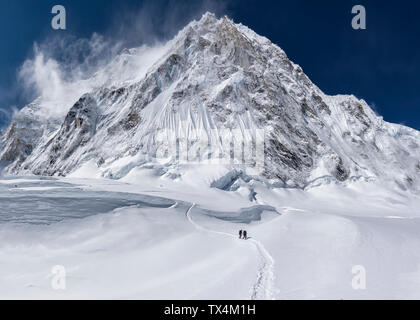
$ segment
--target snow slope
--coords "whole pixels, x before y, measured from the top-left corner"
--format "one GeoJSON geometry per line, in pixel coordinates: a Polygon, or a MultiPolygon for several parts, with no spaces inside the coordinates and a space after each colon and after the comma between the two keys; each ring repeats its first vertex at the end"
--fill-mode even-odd
{"type": "Polygon", "coordinates": [[[305,191],[298,189],[258,189],[257,205],[253,204],[242,190],[228,192],[213,188],[189,188],[191,181],[177,181],[157,176],[153,169],[141,169],[130,177],[135,183],[99,179],[22,177],[0,179],[0,201],[14,198],[13,205],[0,207],[0,260],[2,267],[0,274],[0,298],[50,299],[154,299],[323,299],[420,298],[420,284],[418,280],[420,256],[417,249],[420,243],[418,209],[420,199],[411,197],[411,202],[405,202],[391,190],[371,189],[371,195],[366,192],[373,184],[359,181],[336,192],[337,186],[323,186],[305,191]],[[67,271],[66,290],[52,290],[53,265],[64,265],[67,271]],[[366,290],[354,290],[351,285],[354,265],[364,265],[367,275],[366,290]],[[247,229],[250,239],[238,240],[238,229],[247,229]],[[20,198],[26,197],[33,204],[30,210],[20,198]],[[358,200],[347,205],[356,195],[358,200]],[[88,198],[90,207],[83,201],[88,198]]]}

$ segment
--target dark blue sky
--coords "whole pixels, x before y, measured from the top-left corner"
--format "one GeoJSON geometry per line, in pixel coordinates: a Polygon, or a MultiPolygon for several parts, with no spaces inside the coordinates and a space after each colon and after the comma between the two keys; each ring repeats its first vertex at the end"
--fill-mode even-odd
{"type": "MultiPolygon", "coordinates": [[[[36,0],[0,0],[0,110],[8,111],[13,106],[21,107],[28,101],[15,77],[19,67],[31,54],[34,41],[43,43],[47,38],[68,35],[89,38],[94,31],[110,38],[125,38],[127,45],[132,46],[157,38],[168,39],[193,18],[198,18],[206,9],[219,15],[226,14],[236,22],[240,22],[282,47],[294,62],[300,64],[312,81],[328,94],[351,93],[366,100],[385,120],[404,124],[420,130],[420,3],[413,1],[377,1],[342,0],[338,1],[308,0],[269,1],[263,0],[200,1],[196,0],[185,1],[155,0],[150,1],[132,0],[36,0]],[[51,27],[51,7],[56,4],[64,5],[67,11],[67,31],[54,31],[51,27]],[[351,28],[351,8],[357,4],[365,5],[367,12],[367,30],[356,31],[351,28]]],[[[7,112],[0,112],[0,127],[5,125],[8,120],[7,112]]]]}

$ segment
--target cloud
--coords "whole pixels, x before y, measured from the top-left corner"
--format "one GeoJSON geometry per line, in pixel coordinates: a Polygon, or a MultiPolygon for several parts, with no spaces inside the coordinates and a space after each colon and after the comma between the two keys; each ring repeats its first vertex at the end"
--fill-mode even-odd
{"type": "Polygon", "coordinates": [[[6,109],[4,108],[0,108],[0,133],[7,128],[7,124],[12,120],[14,116],[18,111],[17,107],[16,106],[12,106],[6,109]]]}
{"type": "Polygon", "coordinates": [[[35,45],[35,58],[25,61],[19,72],[19,77],[26,90],[35,90],[35,92],[40,94],[45,100],[54,100],[54,98],[59,97],[63,94],[63,81],[61,71],[58,62],[51,58],[46,58],[44,53],[38,49],[38,45],[35,45]]]}
{"type": "Polygon", "coordinates": [[[147,70],[165,51],[165,42],[171,38],[190,21],[198,18],[206,11],[222,12],[226,6],[223,1],[212,0],[179,2],[170,0],[147,1],[139,8],[121,8],[110,24],[110,28],[102,35],[95,33],[89,38],[79,38],[69,35],[54,36],[34,44],[31,56],[23,63],[18,72],[18,84],[24,98],[28,102],[38,98],[42,106],[45,117],[63,117],[69,109],[83,94],[101,86],[117,85],[131,79],[139,80],[145,74],[147,70]],[[127,56],[121,55],[122,49],[136,47],[136,50],[130,50],[127,56]]]}
{"type": "Polygon", "coordinates": [[[31,101],[38,97],[47,112],[45,116],[59,116],[66,112],[77,99],[84,93],[92,90],[94,86],[99,84],[86,81],[98,70],[106,65],[121,49],[121,43],[117,42],[111,42],[95,32],[89,39],[78,39],[72,36],[66,36],[49,38],[40,44],[35,43],[33,47],[33,51],[31,55],[22,65],[18,71],[18,84],[22,90],[22,94],[26,101],[31,101]]]}
{"type": "Polygon", "coordinates": [[[18,93],[16,85],[12,85],[8,87],[0,87],[0,134],[10,122],[14,115],[17,111],[17,107],[14,105],[14,101],[18,93]]]}

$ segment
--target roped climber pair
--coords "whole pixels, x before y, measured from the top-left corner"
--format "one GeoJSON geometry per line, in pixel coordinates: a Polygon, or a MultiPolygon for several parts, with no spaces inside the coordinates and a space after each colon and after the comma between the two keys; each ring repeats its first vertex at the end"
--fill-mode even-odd
{"type": "Polygon", "coordinates": [[[239,239],[243,239],[247,240],[248,239],[247,235],[247,231],[245,230],[240,230],[239,233],[239,239]]]}

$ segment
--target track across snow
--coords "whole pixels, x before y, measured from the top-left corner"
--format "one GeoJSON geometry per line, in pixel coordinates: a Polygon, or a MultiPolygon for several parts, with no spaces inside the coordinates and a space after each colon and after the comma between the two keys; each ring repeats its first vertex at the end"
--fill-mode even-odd
{"type": "MultiPolygon", "coordinates": [[[[254,239],[248,239],[249,242],[253,244],[256,248],[258,254],[258,258],[260,262],[258,270],[257,278],[254,284],[251,289],[251,300],[274,300],[275,298],[274,286],[275,282],[274,269],[275,262],[273,258],[265,248],[262,243],[254,239]]],[[[191,224],[197,229],[201,231],[217,234],[237,239],[235,235],[225,232],[218,231],[207,228],[200,225],[193,220],[191,216],[191,212],[196,205],[197,204],[193,203],[186,212],[186,217],[191,224]]]]}
{"type": "Polygon", "coordinates": [[[260,242],[254,239],[249,239],[256,247],[259,253],[260,261],[260,267],[258,273],[257,280],[252,289],[251,300],[274,300],[275,298],[274,289],[273,291],[275,277],[274,274],[274,259],[260,242]]]}

